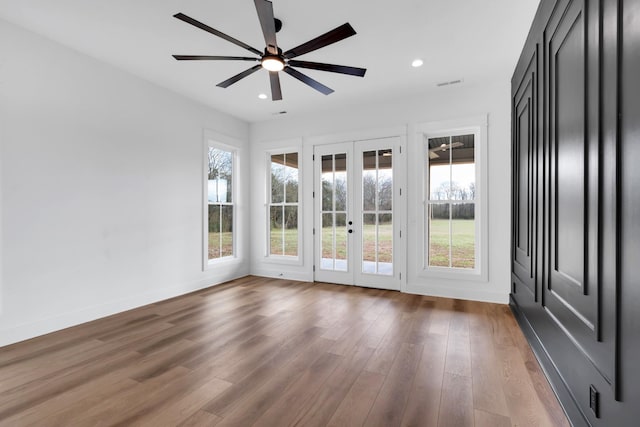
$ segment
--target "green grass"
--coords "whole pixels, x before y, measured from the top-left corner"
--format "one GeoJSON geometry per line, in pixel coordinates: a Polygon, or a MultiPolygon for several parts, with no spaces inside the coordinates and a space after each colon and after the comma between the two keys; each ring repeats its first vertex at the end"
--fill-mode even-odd
{"type": "MultiPolygon", "coordinates": [[[[475,268],[475,224],[474,220],[452,220],[451,262],[451,266],[458,268],[475,268]]],[[[429,266],[436,266],[449,267],[449,220],[430,220],[430,238],[429,261],[429,266]]]]}
{"type": "MultiPolygon", "coordinates": [[[[393,241],[392,237],[393,233],[393,227],[391,223],[379,225],[378,238],[378,262],[392,262],[392,257],[393,241]]],[[[365,225],[363,232],[363,260],[368,261],[375,261],[375,225],[365,225]]],[[[347,227],[338,227],[336,230],[336,259],[347,259],[347,227]]],[[[333,232],[331,227],[327,227],[322,229],[322,257],[331,259],[333,256],[332,250],[333,232]]]]}
{"type": "Polygon", "coordinates": [[[275,255],[298,256],[298,229],[284,229],[284,239],[282,232],[283,232],[282,228],[272,228],[270,236],[270,254],[275,255]],[[284,251],[283,248],[283,239],[284,241],[284,251]]]}
{"type": "MultiPolygon", "coordinates": [[[[452,247],[452,267],[461,268],[475,268],[475,224],[473,220],[453,220],[452,227],[453,232],[452,247]]],[[[429,266],[449,267],[449,220],[431,220],[430,237],[429,266]]],[[[392,224],[383,224],[379,225],[378,243],[379,247],[378,262],[392,262],[393,233],[392,224]]],[[[368,261],[375,261],[375,225],[365,225],[363,232],[363,260],[368,261]]],[[[285,246],[284,255],[293,256],[298,256],[298,229],[286,229],[284,233],[284,240],[285,246]]],[[[339,227],[336,231],[336,259],[347,259],[347,234],[346,227],[339,227]]],[[[322,229],[322,258],[333,258],[332,247],[333,233],[330,226],[322,229]]],[[[270,239],[271,254],[282,255],[282,229],[272,229],[270,239]]],[[[209,259],[220,258],[220,234],[211,232],[209,236],[209,259]]],[[[232,233],[226,231],[222,236],[222,256],[229,256],[233,254],[233,248],[232,233]]]]}
{"type": "Polygon", "coordinates": [[[227,256],[233,256],[233,237],[231,232],[222,232],[222,246],[220,243],[220,232],[209,232],[208,241],[208,259],[214,259],[227,256]]]}

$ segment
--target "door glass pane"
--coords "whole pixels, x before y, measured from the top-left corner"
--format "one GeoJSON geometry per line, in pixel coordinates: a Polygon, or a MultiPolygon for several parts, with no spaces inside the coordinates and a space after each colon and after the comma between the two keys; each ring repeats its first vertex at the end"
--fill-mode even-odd
{"type": "Polygon", "coordinates": [[[449,204],[429,204],[428,226],[429,234],[429,242],[428,255],[429,253],[428,266],[450,267],[450,253],[449,204]]]}
{"type": "Polygon", "coordinates": [[[392,275],[393,271],[392,257],[393,249],[393,226],[392,222],[393,192],[392,149],[381,149],[383,150],[367,151],[363,152],[362,189],[362,273],[392,275]]]}
{"type": "Polygon", "coordinates": [[[335,216],[335,270],[342,271],[347,271],[348,269],[347,261],[348,257],[348,240],[347,242],[348,230],[346,217],[346,213],[336,213],[335,216]]]}
{"type": "Polygon", "coordinates": [[[348,270],[347,260],[348,256],[347,221],[347,200],[348,196],[347,165],[347,153],[322,156],[322,186],[321,190],[322,202],[322,253],[321,268],[327,270],[344,271],[348,270]]]}
{"type": "Polygon", "coordinates": [[[392,211],[393,193],[393,180],[392,157],[392,149],[378,150],[378,176],[377,183],[378,209],[381,211],[392,211]]]}
{"type": "Polygon", "coordinates": [[[334,228],[333,213],[322,213],[322,228],[321,235],[322,253],[321,268],[327,270],[334,270],[334,228]]]}
{"type": "Polygon", "coordinates": [[[475,268],[475,214],[474,210],[475,206],[473,203],[452,204],[451,248],[452,248],[451,266],[455,268],[467,268],[471,269],[475,268]]]}
{"type": "Polygon", "coordinates": [[[346,154],[335,154],[335,208],[336,212],[346,212],[347,196],[347,183],[346,154]]]}
{"type": "Polygon", "coordinates": [[[376,213],[363,213],[362,248],[362,272],[367,273],[374,274],[376,273],[377,253],[377,248],[376,233],[377,229],[376,224],[376,213]]]}
{"type": "Polygon", "coordinates": [[[322,201],[322,211],[333,211],[333,198],[334,176],[334,164],[332,155],[324,155],[322,158],[322,172],[321,181],[322,189],[321,187],[322,195],[321,193],[322,201]]]}
{"type": "Polygon", "coordinates": [[[393,230],[392,213],[383,213],[378,215],[378,243],[377,247],[378,261],[378,274],[393,275],[393,230]]]}
{"type": "Polygon", "coordinates": [[[377,186],[377,178],[376,174],[377,170],[376,159],[376,151],[368,151],[363,153],[363,160],[362,183],[363,187],[362,191],[363,197],[363,211],[375,211],[377,186]]]}
{"type": "Polygon", "coordinates": [[[284,250],[284,255],[291,256],[298,256],[298,206],[286,206],[284,209],[284,228],[283,232],[284,250]]]}

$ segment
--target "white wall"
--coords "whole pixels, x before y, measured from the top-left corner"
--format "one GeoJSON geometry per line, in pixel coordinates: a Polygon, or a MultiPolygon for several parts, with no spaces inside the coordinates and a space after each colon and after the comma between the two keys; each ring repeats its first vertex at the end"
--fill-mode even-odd
{"type": "MultiPolygon", "coordinates": [[[[173,93],[0,20],[0,213],[2,246],[0,250],[0,346],[248,274],[248,196],[238,201],[238,261],[202,272],[203,135],[205,128],[227,136],[239,146],[240,169],[248,176],[248,127],[247,123],[192,102],[173,93]]],[[[250,182],[240,179],[241,189],[247,189],[250,182]]]]}
{"type": "Polygon", "coordinates": [[[408,203],[406,223],[408,227],[407,251],[408,257],[405,291],[415,293],[507,303],[508,299],[510,278],[510,105],[509,69],[504,75],[495,77],[495,81],[476,86],[463,85],[435,89],[422,95],[363,105],[351,105],[339,110],[304,116],[281,116],[276,119],[251,125],[252,175],[252,235],[258,239],[252,249],[252,273],[278,277],[283,267],[264,258],[266,229],[264,185],[257,185],[266,173],[265,150],[292,145],[291,141],[299,140],[303,148],[305,181],[303,219],[305,226],[304,263],[293,270],[292,277],[310,281],[313,276],[312,267],[313,244],[310,225],[313,221],[310,193],[312,189],[311,157],[313,140],[355,140],[401,133],[407,137],[408,203]],[[483,166],[488,169],[488,246],[488,280],[484,282],[425,278],[418,276],[417,254],[421,252],[421,241],[415,232],[422,195],[422,169],[421,141],[416,139],[416,126],[422,123],[458,119],[488,114],[488,163],[483,166]]]}

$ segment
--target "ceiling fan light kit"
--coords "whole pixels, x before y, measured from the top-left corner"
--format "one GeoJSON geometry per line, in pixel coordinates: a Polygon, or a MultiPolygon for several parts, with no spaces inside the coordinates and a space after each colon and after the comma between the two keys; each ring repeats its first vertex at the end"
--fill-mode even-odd
{"type": "Polygon", "coordinates": [[[275,72],[284,70],[285,64],[284,62],[279,56],[266,55],[262,57],[261,63],[262,67],[269,71],[275,72]]]}
{"type": "Polygon", "coordinates": [[[251,52],[259,57],[216,56],[206,55],[172,55],[177,60],[232,60],[260,62],[260,63],[218,84],[218,87],[226,88],[262,68],[269,72],[272,96],[272,100],[282,100],[282,95],[279,77],[279,72],[283,71],[301,82],[326,95],[331,94],[333,90],[292,67],[311,69],[355,76],[364,77],[367,69],[340,65],[293,60],[297,57],[337,42],[357,34],[352,26],[346,23],[332,30],[294,48],[284,52],[277,46],[276,33],[282,28],[282,22],[278,19],[274,18],[272,2],[268,0],[254,0],[254,2],[262,30],[266,46],[263,52],[217,30],[182,13],[177,13],[174,17],[228,41],[251,52]]]}

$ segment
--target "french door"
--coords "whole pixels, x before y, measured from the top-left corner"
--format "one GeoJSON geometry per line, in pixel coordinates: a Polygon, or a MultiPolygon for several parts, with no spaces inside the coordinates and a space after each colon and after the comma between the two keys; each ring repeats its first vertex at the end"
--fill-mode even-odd
{"type": "Polygon", "coordinates": [[[399,137],[314,146],[314,205],[315,217],[314,230],[315,276],[316,281],[390,289],[400,289],[401,272],[399,266],[401,228],[398,213],[400,190],[398,184],[397,159],[400,148],[399,137]]]}

